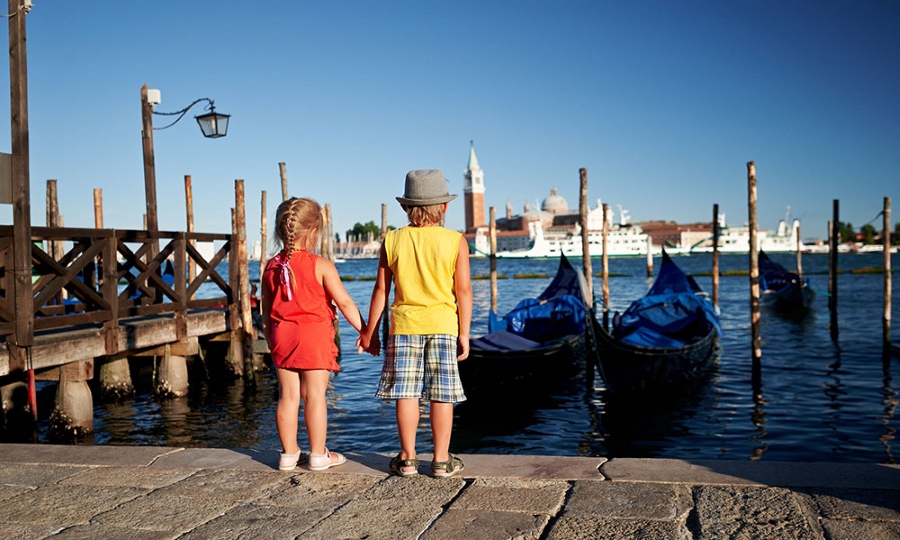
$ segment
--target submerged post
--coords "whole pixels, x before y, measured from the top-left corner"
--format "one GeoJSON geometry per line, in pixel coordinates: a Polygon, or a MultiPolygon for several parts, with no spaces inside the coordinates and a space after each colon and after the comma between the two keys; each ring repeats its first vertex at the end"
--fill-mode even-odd
{"type": "Polygon", "coordinates": [[[496,256],[497,244],[496,240],[497,236],[495,216],[495,209],[493,206],[489,208],[490,253],[490,310],[496,314],[497,310],[498,290],[496,256]]]}
{"type": "Polygon", "coordinates": [[[713,305],[718,306],[719,292],[719,254],[718,250],[719,236],[719,222],[718,215],[719,211],[718,204],[713,204],[712,236],[713,247],[712,254],[712,301],[713,305]]]}
{"type": "Polygon", "coordinates": [[[891,208],[891,197],[884,197],[883,222],[883,243],[884,289],[883,335],[884,354],[886,358],[890,358],[891,350],[891,339],[890,335],[891,317],[891,303],[892,287],[891,264],[891,256],[890,252],[891,244],[891,232],[890,228],[891,208]]]}
{"type": "Polygon", "coordinates": [[[802,276],[802,243],[800,233],[800,227],[799,222],[796,227],[796,273],[800,276],[802,276]]]}
{"type": "Polygon", "coordinates": [[[839,210],[839,200],[835,199],[833,202],[833,218],[831,222],[829,233],[829,298],[830,320],[830,333],[832,340],[837,340],[838,336],[838,319],[837,315],[838,295],[838,285],[837,281],[838,267],[838,252],[840,231],[839,210]]]}
{"type": "Polygon", "coordinates": [[[652,243],[652,239],[648,234],[647,239],[647,275],[648,279],[653,277],[653,262],[652,243]]]}
{"type": "Polygon", "coordinates": [[[757,183],[755,162],[747,162],[748,176],[748,199],[749,221],[749,243],[750,285],[751,297],[750,301],[751,313],[751,338],[752,358],[754,362],[758,362],[761,356],[760,311],[759,301],[760,297],[759,280],[757,233],[757,183]]]}
{"type": "MultiPolygon", "coordinates": [[[[580,180],[580,194],[579,205],[582,245],[582,255],[585,279],[587,289],[585,292],[587,299],[586,301],[588,310],[592,307],[593,298],[592,275],[592,268],[589,244],[588,215],[588,204],[587,199],[588,191],[587,168],[579,168],[580,180]]],[[[604,257],[605,255],[605,245],[604,247],[604,257]]]]}

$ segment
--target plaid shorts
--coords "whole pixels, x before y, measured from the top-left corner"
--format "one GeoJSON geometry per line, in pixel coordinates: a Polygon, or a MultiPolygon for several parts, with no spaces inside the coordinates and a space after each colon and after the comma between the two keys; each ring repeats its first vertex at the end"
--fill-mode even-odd
{"type": "Polygon", "coordinates": [[[376,396],[383,399],[396,399],[413,398],[441,402],[460,402],[466,400],[458,371],[457,348],[457,337],[452,335],[435,334],[433,335],[391,335],[387,342],[385,359],[376,396]]]}

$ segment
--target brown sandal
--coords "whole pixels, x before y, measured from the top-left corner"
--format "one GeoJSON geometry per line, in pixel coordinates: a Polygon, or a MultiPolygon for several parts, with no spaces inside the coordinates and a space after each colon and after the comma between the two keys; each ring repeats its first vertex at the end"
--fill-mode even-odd
{"type": "Polygon", "coordinates": [[[418,459],[402,459],[400,453],[396,457],[392,458],[389,465],[391,474],[403,477],[408,477],[418,475],[418,467],[420,463],[418,459]],[[415,471],[404,471],[403,468],[407,468],[409,467],[414,467],[415,471]]]}
{"type": "Polygon", "coordinates": [[[451,454],[446,462],[431,462],[431,468],[433,476],[442,478],[451,477],[465,469],[463,461],[459,458],[451,454]]]}

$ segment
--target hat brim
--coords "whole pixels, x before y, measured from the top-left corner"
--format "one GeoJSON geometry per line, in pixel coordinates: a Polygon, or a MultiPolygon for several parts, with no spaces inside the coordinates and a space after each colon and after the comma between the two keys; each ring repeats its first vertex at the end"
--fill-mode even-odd
{"type": "Polygon", "coordinates": [[[455,194],[429,199],[410,199],[402,197],[396,197],[396,199],[400,204],[408,206],[427,206],[441,204],[451,201],[459,196],[455,194]]]}

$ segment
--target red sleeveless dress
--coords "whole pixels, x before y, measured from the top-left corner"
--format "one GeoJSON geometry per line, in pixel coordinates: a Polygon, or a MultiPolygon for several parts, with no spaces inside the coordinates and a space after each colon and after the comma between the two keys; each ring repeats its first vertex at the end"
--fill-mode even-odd
{"type": "Polygon", "coordinates": [[[287,252],[283,251],[268,262],[261,282],[271,293],[270,325],[271,339],[270,347],[272,360],[278,368],[305,369],[319,369],[339,372],[340,366],[336,361],[338,350],[335,341],[335,329],[336,309],[332,300],[316,277],[315,267],[318,256],[305,251],[294,251],[289,262],[289,267],[295,278],[296,288],[291,291],[290,298],[288,292],[289,283],[282,283],[279,265],[287,252]]]}

